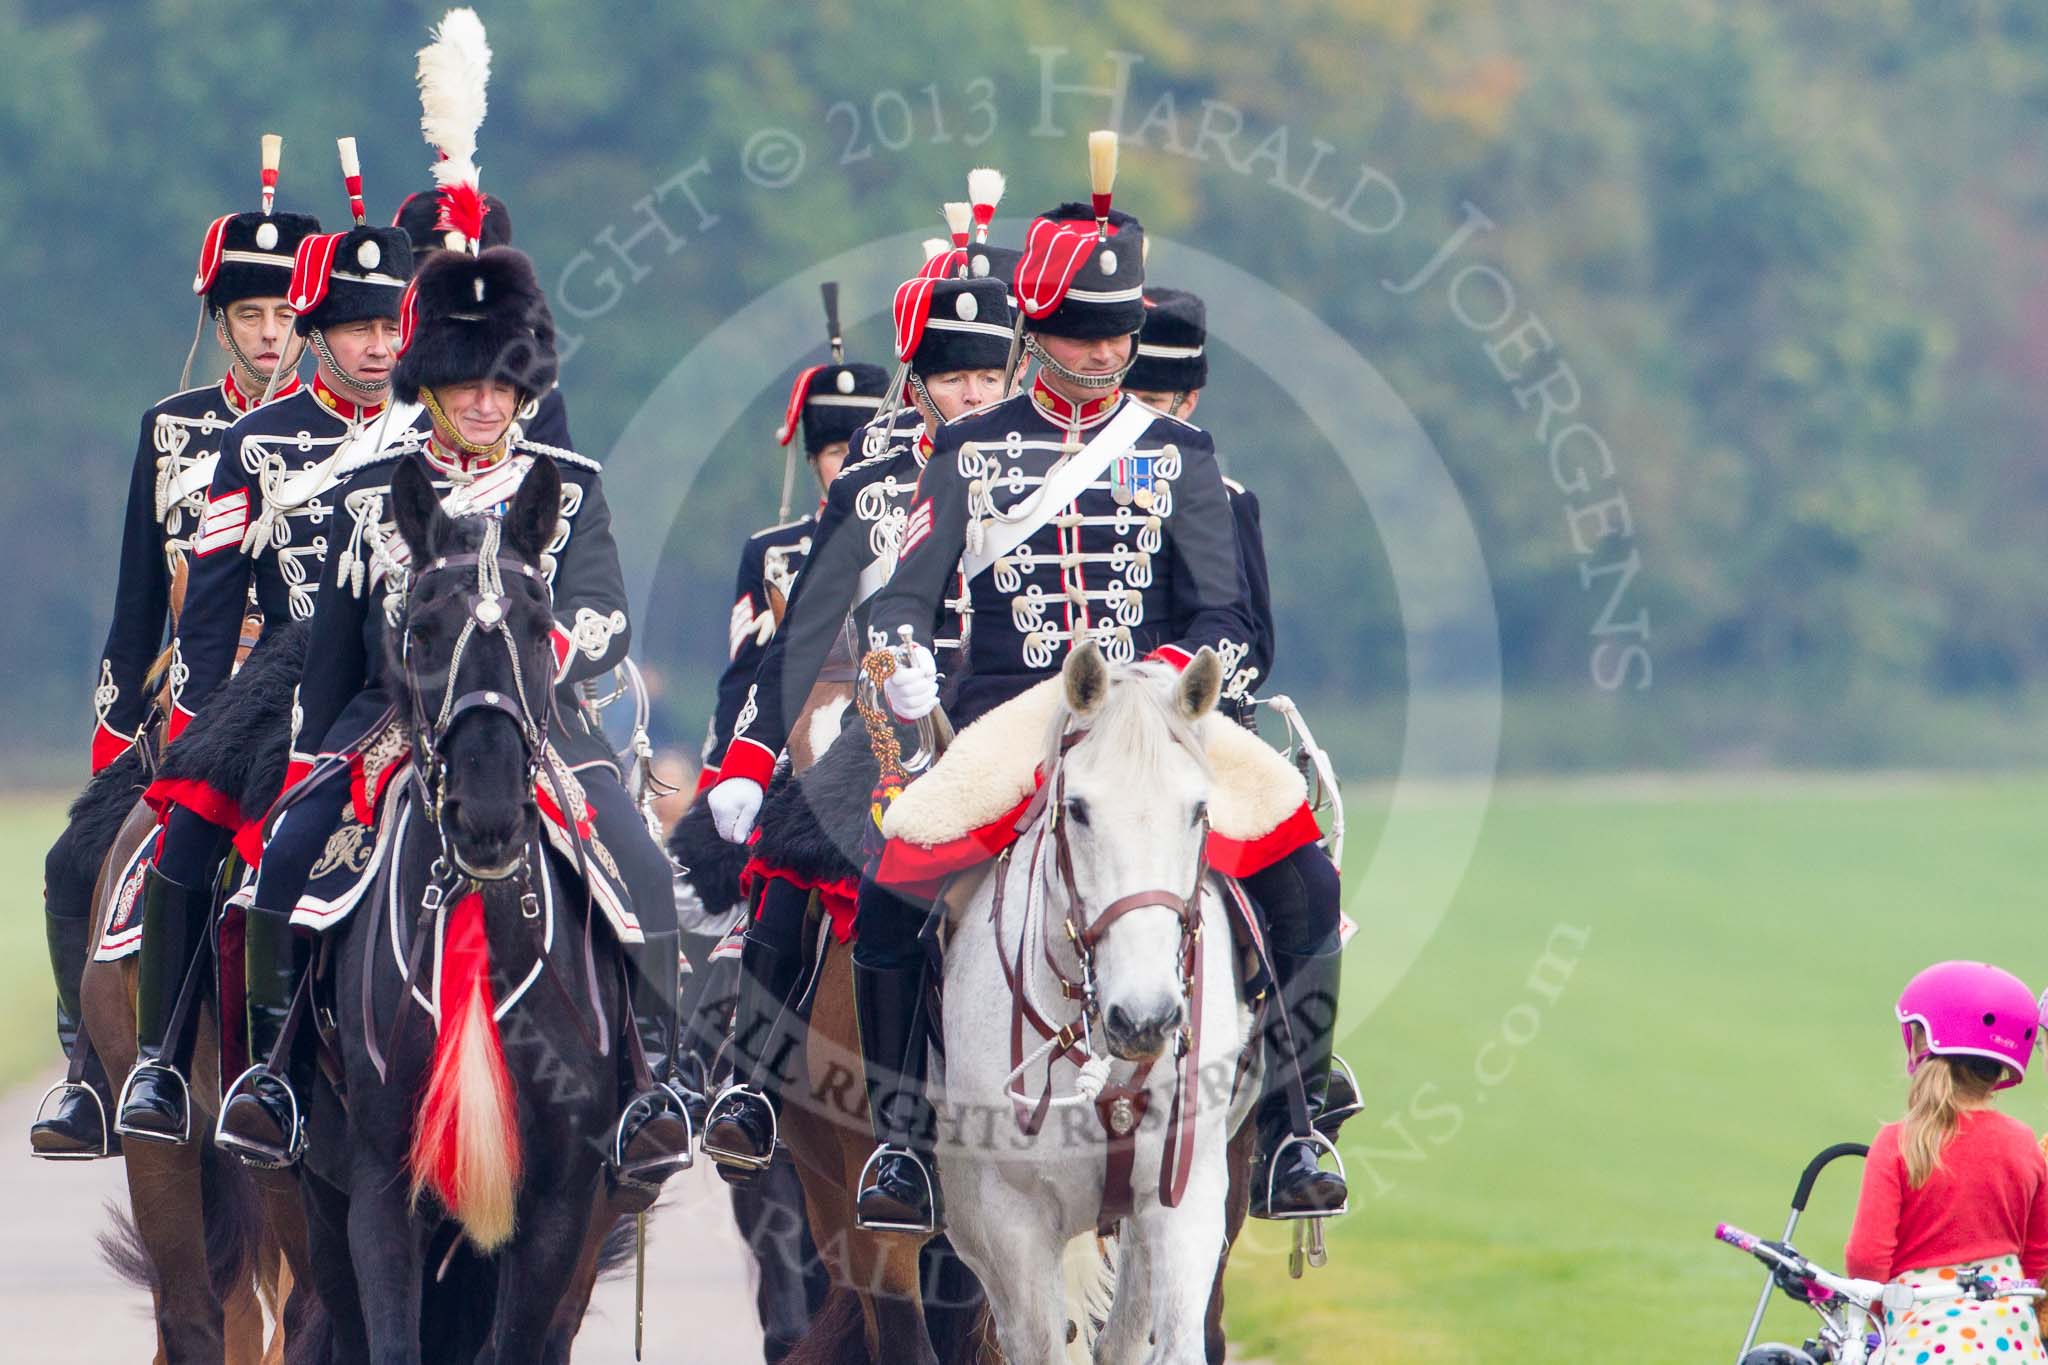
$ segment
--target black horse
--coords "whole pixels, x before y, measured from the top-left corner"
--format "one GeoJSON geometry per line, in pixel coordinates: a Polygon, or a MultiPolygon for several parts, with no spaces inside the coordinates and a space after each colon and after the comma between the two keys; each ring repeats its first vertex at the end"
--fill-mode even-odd
{"type": "Polygon", "coordinates": [[[545,457],[535,462],[503,519],[447,517],[424,473],[408,461],[391,482],[394,513],[415,570],[403,628],[387,636],[412,744],[411,803],[392,795],[394,827],[382,874],[345,921],[321,940],[316,998],[333,1025],[325,1044],[337,1064],[310,1093],[302,1174],[319,1291],[332,1316],[337,1360],[418,1365],[423,1328],[451,1315],[472,1325],[471,1341],[436,1357],[499,1363],[565,1360],[575,1322],[557,1323],[560,1306],[580,1307],[577,1282],[608,1227],[604,1161],[616,1114],[619,1020],[623,991],[616,951],[590,924],[597,913],[573,872],[548,851],[535,798],[536,774],[564,810],[573,808],[544,752],[552,669],[550,592],[538,566],[559,517],[560,475],[545,457]],[[460,1273],[484,1257],[487,1275],[460,1273]],[[493,1006],[518,997],[501,1022],[493,1006]]]}

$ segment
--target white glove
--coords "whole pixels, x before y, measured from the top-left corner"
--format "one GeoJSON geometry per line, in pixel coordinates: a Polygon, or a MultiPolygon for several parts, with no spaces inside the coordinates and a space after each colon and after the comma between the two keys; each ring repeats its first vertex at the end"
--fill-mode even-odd
{"type": "Polygon", "coordinates": [[[722,780],[711,788],[706,796],[718,834],[730,843],[744,843],[753,830],[765,795],[762,785],[751,778],[734,777],[722,780]]]}
{"type": "Polygon", "coordinates": [[[936,663],[932,654],[922,645],[912,644],[907,660],[900,658],[895,671],[884,683],[884,695],[891,709],[900,720],[911,722],[922,719],[938,706],[938,689],[936,663]]]}

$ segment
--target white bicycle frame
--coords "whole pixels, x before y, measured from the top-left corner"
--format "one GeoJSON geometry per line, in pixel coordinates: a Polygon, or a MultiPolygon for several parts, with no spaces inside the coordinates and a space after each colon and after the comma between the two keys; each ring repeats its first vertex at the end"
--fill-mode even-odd
{"type": "MultiPolygon", "coordinates": [[[[1959,1282],[1932,1289],[1917,1289],[1901,1284],[1849,1278],[1829,1272],[1802,1257],[1785,1255],[1756,1237],[1724,1223],[1716,1229],[1716,1238],[1812,1283],[1824,1296],[1810,1299],[1809,1305],[1823,1321],[1817,1340],[1832,1352],[1827,1358],[1839,1365],[1863,1365],[1882,1356],[1888,1346],[1882,1309],[1899,1314],[1930,1303],[1976,1297],[1975,1287],[1959,1282]]],[[[1990,1298],[2041,1300],[2048,1292],[2034,1283],[2002,1280],[1990,1298]]]]}

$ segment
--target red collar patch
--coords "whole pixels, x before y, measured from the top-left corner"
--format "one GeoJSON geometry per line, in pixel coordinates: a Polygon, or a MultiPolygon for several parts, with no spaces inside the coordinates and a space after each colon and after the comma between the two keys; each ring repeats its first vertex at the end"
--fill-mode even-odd
{"type": "Polygon", "coordinates": [[[316,371],[311,387],[314,396],[322,405],[346,421],[355,422],[376,416],[384,410],[385,403],[357,404],[336,394],[324,381],[324,377],[316,371]]]}
{"type": "MultiPolygon", "coordinates": [[[[220,385],[224,400],[232,411],[238,414],[245,413],[262,404],[263,400],[260,394],[253,396],[244,393],[236,382],[232,367],[223,378],[220,385]]],[[[277,390],[270,401],[277,401],[298,392],[304,386],[299,374],[295,370],[277,390]]]]}
{"type": "Polygon", "coordinates": [[[1112,388],[1099,398],[1092,398],[1078,405],[1052,389],[1041,374],[1034,376],[1031,392],[1032,401],[1052,420],[1067,426],[1091,426],[1106,418],[1117,405],[1122,396],[1121,388],[1112,388]]]}

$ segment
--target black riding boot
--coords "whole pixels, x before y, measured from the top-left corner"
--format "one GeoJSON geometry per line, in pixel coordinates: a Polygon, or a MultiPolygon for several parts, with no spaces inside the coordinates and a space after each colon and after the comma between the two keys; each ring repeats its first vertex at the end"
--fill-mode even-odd
{"type": "Polygon", "coordinates": [[[693,1105],[689,1113],[694,1130],[703,1132],[710,1095],[717,1093],[714,1077],[732,1018],[740,973],[740,962],[731,955],[716,959],[711,955],[723,936],[685,934],[682,939],[690,971],[683,976],[679,1007],[682,1023],[682,1039],[675,1065],[677,1083],[688,1095],[702,1098],[703,1103],[693,1105]]]}
{"type": "Polygon", "coordinates": [[[864,1169],[856,1206],[856,1223],[862,1230],[934,1233],[943,1230],[943,1211],[933,1156],[936,1140],[936,1118],[925,1092],[927,1045],[925,1026],[925,969],[922,964],[905,968],[873,968],[854,962],[855,1003],[865,1070],[866,1094],[877,1147],[864,1169]]]}
{"type": "Polygon", "coordinates": [[[298,985],[296,945],[288,913],[251,906],[244,914],[244,935],[248,1052],[252,1067],[224,1099],[215,1140],[249,1165],[275,1169],[297,1161],[301,1145],[301,1110],[286,1074],[291,1060],[277,1055],[298,985]]]}
{"type": "Polygon", "coordinates": [[[691,1165],[692,1130],[688,1112],[690,1100],[676,1079],[674,1060],[679,1029],[678,1000],[680,985],[679,934],[671,932],[648,934],[642,945],[627,947],[632,1021],[653,1084],[626,1099],[614,1137],[613,1160],[616,1173],[621,1181],[645,1187],[658,1186],[670,1175],[691,1165]]]}
{"type": "Polygon", "coordinates": [[[114,1100],[104,1068],[81,1026],[80,986],[88,955],[91,920],[88,915],[68,916],[51,913],[46,903],[46,933],[57,994],[56,1018],[58,1039],[80,1079],[60,1084],[30,1130],[32,1154],[51,1159],[91,1159],[119,1153],[119,1140],[110,1127],[114,1100]]]}
{"type": "Polygon", "coordinates": [[[210,906],[210,888],[184,886],[167,878],[153,865],[147,865],[141,892],[143,923],[137,999],[137,1061],[123,1090],[116,1128],[126,1138],[175,1144],[189,1140],[191,1111],[189,1087],[167,1032],[210,906]]]}
{"type": "Polygon", "coordinates": [[[1342,1174],[1320,1167],[1321,1143],[1293,1136],[1284,1069],[1298,1064],[1312,1127],[1330,1108],[1330,1073],[1340,974],[1340,950],[1305,956],[1274,950],[1279,1005],[1287,1010],[1290,1029],[1282,1029],[1276,1019],[1263,1031],[1267,1090],[1256,1115],[1259,1149],[1251,1174],[1251,1217],[1273,1219],[1315,1217],[1344,1212],[1348,1193],[1342,1174]],[[1295,1053],[1289,1056],[1289,1033],[1295,1053]]]}
{"type": "Polygon", "coordinates": [[[733,1027],[733,1083],[717,1097],[706,1122],[703,1147],[729,1182],[741,1184],[772,1163],[777,1137],[779,1107],[801,1021],[789,1000],[804,960],[762,939],[751,927],[744,941],[739,992],[733,1027]]]}

